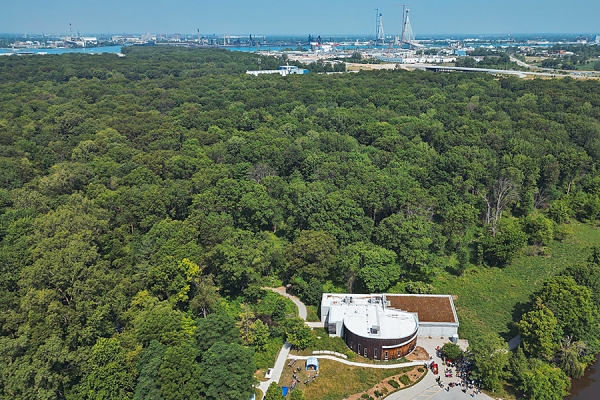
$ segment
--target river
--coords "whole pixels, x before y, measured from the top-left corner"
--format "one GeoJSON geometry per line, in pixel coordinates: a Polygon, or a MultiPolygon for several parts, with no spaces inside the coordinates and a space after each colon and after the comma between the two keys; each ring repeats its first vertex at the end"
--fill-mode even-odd
{"type": "Polygon", "coordinates": [[[103,47],[81,48],[59,48],[37,49],[15,49],[14,51],[11,49],[0,49],[0,54],[18,53],[53,54],[76,53],[94,54],[103,53],[120,53],[122,46],[107,46],[103,47]]]}
{"type": "Polygon", "coordinates": [[[585,375],[581,378],[577,380],[572,380],[571,395],[565,398],[565,400],[597,400],[600,396],[600,355],[596,357],[596,363],[587,369],[585,375]]]}

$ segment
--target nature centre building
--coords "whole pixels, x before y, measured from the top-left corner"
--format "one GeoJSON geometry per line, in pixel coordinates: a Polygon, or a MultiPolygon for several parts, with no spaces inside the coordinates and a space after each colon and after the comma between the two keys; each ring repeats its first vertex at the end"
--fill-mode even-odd
{"type": "Polygon", "coordinates": [[[368,358],[384,360],[401,358],[411,353],[416,348],[418,337],[442,337],[457,339],[458,321],[451,295],[371,294],[341,294],[323,293],[321,305],[321,320],[329,333],[341,337],[354,352],[368,358]]]}

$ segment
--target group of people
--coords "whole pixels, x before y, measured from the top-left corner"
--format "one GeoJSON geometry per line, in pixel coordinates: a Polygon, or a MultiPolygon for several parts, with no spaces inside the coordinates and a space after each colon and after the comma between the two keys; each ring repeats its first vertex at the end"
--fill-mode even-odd
{"type": "MultiPolygon", "coordinates": [[[[299,377],[298,377],[297,373],[300,372],[301,368],[299,365],[293,372],[291,384],[290,382],[290,389],[294,389],[295,388],[297,384],[301,382],[299,377]]],[[[317,378],[319,374],[318,370],[315,370],[315,374],[312,376],[309,374],[307,374],[307,379],[302,383],[307,384],[309,383],[317,378]]]]}
{"type": "Polygon", "coordinates": [[[437,356],[442,358],[442,363],[445,367],[444,374],[446,378],[453,378],[456,374],[457,381],[452,381],[446,384],[442,381],[442,377],[438,376],[436,379],[437,384],[442,388],[449,392],[453,388],[460,388],[465,393],[470,392],[470,396],[473,397],[480,392],[479,382],[471,378],[472,363],[466,359],[454,360],[447,360],[443,355],[439,346],[437,349],[437,356]]]}
{"type": "Polygon", "coordinates": [[[470,392],[471,397],[474,397],[475,395],[480,393],[480,389],[475,383],[474,381],[465,381],[451,382],[446,385],[443,383],[440,376],[436,377],[436,381],[441,388],[445,388],[445,390],[449,392],[451,388],[460,388],[464,393],[470,392]]]}

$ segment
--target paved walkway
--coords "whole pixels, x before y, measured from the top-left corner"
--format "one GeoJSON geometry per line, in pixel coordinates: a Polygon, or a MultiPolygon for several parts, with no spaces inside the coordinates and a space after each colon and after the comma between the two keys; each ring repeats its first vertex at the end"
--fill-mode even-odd
{"type": "MultiPolygon", "coordinates": [[[[423,366],[425,363],[425,361],[415,361],[404,363],[386,363],[378,364],[362,363],[350,361],[339,357],[328,355],[313,354],[309,357],[313,357],[321,359],[327,359],[339,362],[348,365],[367,368],[382,369],[390,369],[407,367],[416,366],[423,366]]],[[[288,355],[288,359],[306,360],[309,356],[288,355]]]]}
{"type": "Polygon", "coordinates": [[[282,374],[287,359],[292,345],[286,342],[281,349],[275,363],[272,373],[271,377],[268,381],[262,382],[258,386],[261,391],[265,394],[269,386],[273,382],[278,383],[282,374]]]}
{"type": "MultiPolygon", "coordinates": [[[[272,370],[271,378],[264,382],[260,382],[258,388],[265,394],[269,386],[273,382],[278,383],[280,379],[292,345],[287,342],[282,346],[272,370]]],[[[285,287],[280,287],[278,288],[267,288],[293,301],[297,305],[299,317],[306,321],[307,313],[306,306],[296,297],[287,293],[285,287]]]]}

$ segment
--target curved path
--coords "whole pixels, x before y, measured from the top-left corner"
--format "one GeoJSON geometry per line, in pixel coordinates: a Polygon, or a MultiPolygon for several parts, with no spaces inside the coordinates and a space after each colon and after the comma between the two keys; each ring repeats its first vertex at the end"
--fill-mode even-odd
{"type": "MultiPolygon", "coordinates": [[[[278,383],[281,377],[287,359],[290,352],[291,346],[287,341],[282,347],[279,353],[272,371],[271,377],[269,380],[259,383],[258,388],[265,394],[269,386],[273,382],[278,383]]],[[[305,305],[297,297],[287,293],[285,287],[281,287],[277,288],[263,288],[265,289],[273,291],[292,300],[298,309],[299,317],[306,321],[307,315],[307,310],[305,305]]]]}
{"type": "MultiPolygon", "coordinates": [[[[427,362],[425,361],[415,361],[403,363],[389,364],[372,364],[349,361],[345,359],[329,355],[311,355],[310,357],[321,359],[327,359],[339,362],[343,364],[367,368],[382,369],[391,369],[408,367],[419,366],[426,366],[427,362]]],[[[288,355],[288,359],[306,360],[310,356],[304,356],[288,355]]]]}

